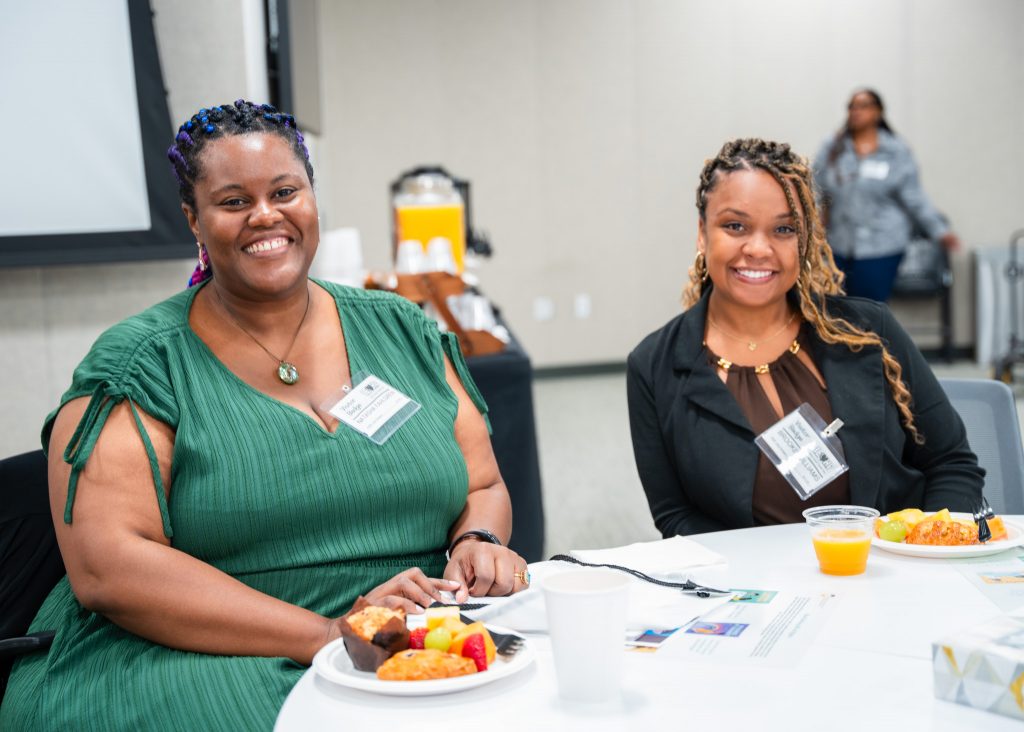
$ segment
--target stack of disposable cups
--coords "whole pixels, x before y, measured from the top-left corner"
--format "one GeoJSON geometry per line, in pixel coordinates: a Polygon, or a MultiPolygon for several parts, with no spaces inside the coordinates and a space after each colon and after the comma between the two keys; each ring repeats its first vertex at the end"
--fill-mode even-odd
{"type": "Polygon", "coordinates": [[[396,257],[395,270],[397,274],[407,275],[412,274],[419,274],[426,271],[425,253],[421,242],[417,240],[404,240],[397,246],[396,257]]]}
{"type": "Polygon", "coordinates": [[[432,272],[445,272],[453,275],[457,274],[457,270],[452,248],[452,244],[449,239],[442,237],[435,237],[429,241],[427,249],[427,257],[426,270],[432,272]]]}

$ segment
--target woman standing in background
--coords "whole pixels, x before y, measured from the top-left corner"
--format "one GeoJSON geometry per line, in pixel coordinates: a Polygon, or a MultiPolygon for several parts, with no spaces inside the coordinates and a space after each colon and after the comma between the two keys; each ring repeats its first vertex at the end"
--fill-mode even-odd
{"type": "Polygon", "coordinates": [[[828,238],[838,267],[846,275],[844,287],[848,295],[866,297],[880,301],[888,300],[903,256],[915,230],[920,230],[950,250],[958,248],[959,240],[926,196],[920,184],[917,166],[909,147],[894,133],[884,117],[884,105],[878,93],[869,88],[854,93],[849,102],[847,123],[835,136],[824,144],[815,161],[814,175],[821,193],[828,238]]]}

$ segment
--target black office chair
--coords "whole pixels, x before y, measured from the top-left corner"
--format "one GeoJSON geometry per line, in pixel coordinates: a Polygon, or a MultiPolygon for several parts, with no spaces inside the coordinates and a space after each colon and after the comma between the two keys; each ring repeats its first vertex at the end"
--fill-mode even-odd
{"type": "Polygon", "coordinates": [[[45,598],[66,572],[56,540],[48,499],[47,462],[43,451],[39,450],[0,460],[0,701],[5,693],[8,677],[15,657],[30,652],[45,650],[51,645],[54,633],[50,632],[25,635],[45,598]]]}
{"type": "MultiPolygon", "coordinates": [[[[929,239],[922,233],[917,233],[908,246],[900,265],[891,295],[893,300],[938,300],[939,316],[937,327],[940,340],[940,352],[942,359],[948,362],[953,360],[953,340],[952,301],[951,291],[953,279],[948,252],[939,241],[929,239]]],[[[911,332],[923,329],[913,327],[911,332]]]]}

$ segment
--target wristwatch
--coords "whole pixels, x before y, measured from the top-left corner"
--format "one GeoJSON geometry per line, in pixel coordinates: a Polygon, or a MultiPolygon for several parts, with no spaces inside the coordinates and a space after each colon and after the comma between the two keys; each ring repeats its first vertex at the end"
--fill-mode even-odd
{"type": "Polygon", "coordinates": [[[485,543],[489,543],[501,546],[502,543],[494,533],[484,529],[475,529],[464,532],[452,541],[446,552],[446,559],[451,560],[451,553],[458,544],[467,538],[474,537],[485,543]]]}

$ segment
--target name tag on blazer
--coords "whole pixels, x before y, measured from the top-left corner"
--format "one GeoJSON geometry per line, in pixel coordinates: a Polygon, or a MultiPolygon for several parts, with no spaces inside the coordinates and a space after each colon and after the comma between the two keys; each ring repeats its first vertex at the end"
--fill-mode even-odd
{"type": "Polygon", "coordinates": [[[804,403],[755,438],[755,442],[801,498],[805,500],[823,488],[849,469],[841,444],[835,434],[843,424],[838,418],[826,426],[819,414],[808,403],[804,403]]]}

